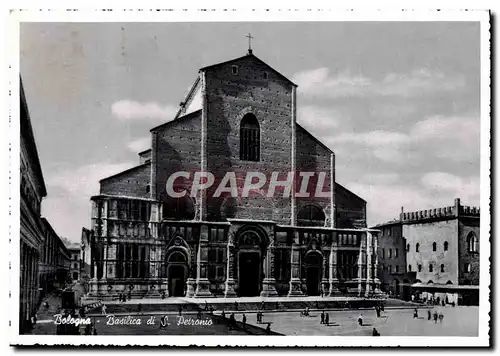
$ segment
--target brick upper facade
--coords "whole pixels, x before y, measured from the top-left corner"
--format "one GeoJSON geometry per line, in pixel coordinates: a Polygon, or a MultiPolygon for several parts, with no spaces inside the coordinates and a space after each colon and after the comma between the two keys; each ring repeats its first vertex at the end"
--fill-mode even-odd
{"type": "MultiPolygon", "coordinates": [[[[366,227],[366,202],[340,185],[331,183],[335,181],[335,157],[332,151],[296,122],[296,85],[253,55],[249,55],[234,60],[201,69],[198,77],[174,120],[151,129],[151,148],[139,153],[140,165],[118,174],[101,180],[100,194],[107,195],[142,198],[161,201],[169,200],[165,190],[167,179],[173,172],[184,171],[193,173],[201,170],[215,174],[215,184],[206,191],[205,198],[199,196],[187,198],[195,211],[195,215],[202,214],[199,218],[210,221],[220,221],[228,218],[270,220],[280,224],[291,224],[301,207],[312,204],[320,208],[325,214],[328,226],[333,225],[346,228],[366,227]],[[325,172],[323,191],[332,193],[327,197],[296,197],[293,207],[292,198],[277,194],[271,197],[252,194],[243,200],[222,194],[219,198],[212,195],[227,171],[236,172],[238,187],[242,186],[246,173],[254,171],[264,173],[268,179],[262,190],[267,191],[272,172],[279,172],[278,179],[285,180],[287,173],[295,170],[297,172],[325,172]],[[260,158],[258,162],[240,160],[240,124],[243,116],[250,113],[256,116],[260,127],[260,158]],[[237,67],[237,75],[232,71],[237,67]]],[[[175,181],[178,189],[190,190],[192,183],[192,179],[175,181]]],[[[309,183],[308,192],[314,192],[318,178],[312,177],[309,183]]],[[[300,185],[300,179],[297,183],[297,190],[300,185]]]]}

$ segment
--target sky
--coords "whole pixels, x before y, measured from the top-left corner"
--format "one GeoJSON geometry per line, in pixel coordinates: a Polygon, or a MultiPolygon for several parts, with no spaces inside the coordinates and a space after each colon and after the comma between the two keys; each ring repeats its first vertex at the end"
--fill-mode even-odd
{"type": "Polygon", "coordinates": [[[149,129],[171,120],[195,79],[199,68],[245,55],[248,44],[247,33],[252,33],[254,54],[297,84],[297,120],[334,151],[336,156],[336,181],[367,201],[367,221],[369,226],[398,217],[402,207],[409,211],[453,205],[454,198],[460,198],[465,205],[479,206],[480,132],[480,61],[479,22],[392,22],[250,23],[21,23],[20,61],[21,73],[48,194],[42,204],[42,213],[51,223],[58,234],[72,241],[80,241],[82,227],[90,227],[90,196],[98,193],[100,179],[137,165],[139,161],[137,153],[149,147],[149,129]]]}

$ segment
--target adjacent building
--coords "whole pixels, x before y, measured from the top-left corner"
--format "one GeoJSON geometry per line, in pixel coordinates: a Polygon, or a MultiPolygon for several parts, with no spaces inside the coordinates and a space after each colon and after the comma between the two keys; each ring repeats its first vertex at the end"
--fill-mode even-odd
{"type": "Polygon", "coordinates": [[[68,281],[69,273],[69,265],[70,255],[64,243],[54,230],[50,223],[47,219],[42,217],[41,220],[43,225],[44,237],[44,243],[39,264],[39,283],[41,290],[40,300],[41,299],[51,292],[57,289],[62,289],[68,281]]]}
{"type": "Polygon", "coordinates": [[[454,206],[411,212],[401,212],[399,220],[375,226],[381,230],[379,247],[380,263],[379,276],[382,287],[404,298],[408,299],[410,293],[422,299],[437,299],[463,304],[478,304],[479,292],[479,234],[480,212],[479,208],[461,205],[460,199],[455,199],[454,206]],[[394,251],[402,251],[403,247],[405,254],[398,253],[397,259],[394,251]],[[399,265],[399,273],[395,272],[395,265],[399,265]],[[401,271],[401,265],[406,266],[404,272],[401,271]]]}
{"type": "Polygon", "coordinates": [[[398,219],[377,225],[373,228],[380,230],[379,237],[378,251],[379,261],[379,270],[377,271],[381,284],[381,290],[391,296],[405,299],[409,299],[409,285],[406,272],[406,241],[403,235],[403,230],[401,222],[398,219]]]}
{"type": "Polygon", "coordinates": [[[30,318],[34,316],[43,297],[53,289],[65,283],[69,266],[67,262],[69,258],[66,248],[48,221],[41,217],[41,208],[42,200],[47,194],[40,162],[34,136],[23,85],[21,80],[20,85],[20,246],[19,333],[25,333],[31,326],[30,318]]]}
{"type": "Polygon", "coordinates": [[[73,243],[67,247],[70,256],[70,260],[69,277],[72,282],[77,282],[80,280],[81,266],[80,257],[81,259],[81,251],[80,244],[76,243],[77,244],[73,243]]]}
{"type": "Polygon", "coordinates": [[[80,281],[86,284],[92,277],[93,269],[91,255],[91,245],[90,247],[91,239],[91,232],[89,229],[82,227],[81,241],[80,248],[81,255],[80,262],[80,281]]]}
{"type": "Polygon", "coordinates": [[[91,267],[90,294],[100,298],[113,297],[126,292],[133,297],[173,296],[204,297],[216,296],[235,297],[239,296],[368,295],[378,292],[376,232],[366,228],[366,202],[335,181],[335,154],[297,122],[297,85],[258,58],[249,50],[248,55],[225,62],[202,68],[173,120],[151,129],[151,148],[139,153],[139,164],[121,173],[100,180],[100,194],[92,197],[91,233],[85,235],[84,253],[91,267]],[[209,188],[199,190],[200,184],[210,185],[201,178],[213,179],[209,188]],[[244,193],[246,188],[257,180],[260,186],[244,193]]]}
{"type": "Polygon", "coordinates": [[[42,200],[47,194],[31,123],[22,82],[20,86],[20,301],[19,320],[20,332],[23,332],[29,323],[30,318],[36,311],[39,299],[39,264],[44,245],[44,227],[40,215],[42,200]]]}

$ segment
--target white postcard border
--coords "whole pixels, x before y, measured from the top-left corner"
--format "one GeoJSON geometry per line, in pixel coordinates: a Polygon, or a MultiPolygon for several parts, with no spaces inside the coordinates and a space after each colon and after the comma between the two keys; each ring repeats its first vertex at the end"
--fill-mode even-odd
{"type": "Polygon", "coordinates": [[[491,280],[489,259],[491,255],[490,237],[491,221],[490,201],[491,193],[490,170],[491,165],[490,140],[491,133],[490,120],[490,34],[489,13],[485,11],[468,11],[452,10],[448,11],[422,10],[391,11],[339,10],[276,9],[251,11],[251,9],[206,11],[192,10],[158,11],[147,9],[142,11],[117,9],[112,11],[92,10],[69,11],[63,10],[29,10],[12,12],[8,18],[8,66],[8,89],[12,93],[8,99],[10,120],[9,136],[11,145],[10,160],[11,174],[10,183],[11,211],[9,223],[11,243],[9,247],[10,271],[9,279],[10,295],[9,305],[11,325],[9,338],[11,344],[33,345],[37,344],[46,345],[142,345],[155,346],[159,345],[180,346],[303,346],[326,347],[349,346],[444,346],[465,347],[489,345],[489,326],[491,306],[489,301],[491,280]],[[19,81],[19,23],[24,21],[33,22],[163,22],[216,21],[232,22],[261,21],[479,21],[481,25],[481,181],[480,192],[481,196],[480,241],[480,286],[479,337],[392,337],[290,336],[208,336],[201,335],[185,336],[94,336],[90,337],[53,335],[48,336],[34,335],[18,335],[19,285],[19,245],[18,240],[20,220],[19,197],[19,160],[19,81]]]}

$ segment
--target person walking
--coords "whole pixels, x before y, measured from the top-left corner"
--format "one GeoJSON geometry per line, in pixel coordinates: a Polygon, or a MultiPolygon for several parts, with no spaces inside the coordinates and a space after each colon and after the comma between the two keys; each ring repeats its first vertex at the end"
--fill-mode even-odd
{"type": "Polygon", "coordinates": [[[232,312],[229,319],[229,321],[230,319],[229,324],[231,328],[231,329],[235,327],[236,325],[235,314],[233,313],[232,312]]]}
{"type": "Polygon", "coordinates": [[[106,310],[107,308],[105,304],[103,304],[101,310],[103,315],[106,315],[106,310]]]}
{"type": "Polygon", "coordinates": [[[441,325],[442,323],[442,322],[444,318],[444,315],[441,310],[438,315],[439,321],[441,325]]]}
{"type": "Polygon", "coordinates": [[[329,326],[329,313],[326,313],[325,318],[325,325],[329,326]]]}
{"type": "Polygon", "coordinates": [[[272,324],[268,323],[266,329],[266,334],[269,335],[271,334],[271,329],[270,325],[272,324]]]}
{"type": "Polygon", "coordinates": [[[320,324],[324,324],[325,322],[325,313],[323,310],[321,314],[321,319],[320,324]]]}
{"type": "Polygon", "coordinates": [[[416,308],[414,308],[413,316],[414,320],[416,317],[418,320],[418,309],[416,308]]]}
{"type": "Polygon", "coordinates": [[[358,325],[361,326],[363,325],[363,318],[362,314],[360,314],[357,320],[358,321],[358,325]]]}
{"type": "Polygon", "coordinates": [[[430,309],[429,308],[427,312],[428,318],[428,320],[431,320],[432,318],[432,314],[430,309]]]}
{"type": "Polygon", "coordinates": [[[247,319],[245,314],[243,312],[242,318],[243,328],[246,329],[246,323],[247,319]]]}
{"type": "Polygon", "coordinates": [[[436,324],[438,319],[438,315],[437,311],[434,311],[433,316],[434,321],[436,324]]]}
{"type": "Polygon", "coordinates": [[[381,311],[379,307],[377,306],[375,306],[375,307],[377,318],[380,318],[381,314],[381,311]]]}

